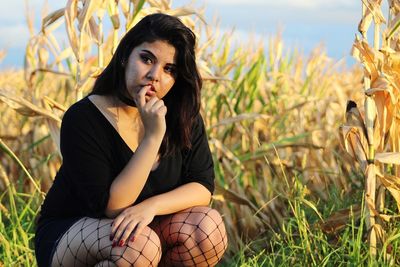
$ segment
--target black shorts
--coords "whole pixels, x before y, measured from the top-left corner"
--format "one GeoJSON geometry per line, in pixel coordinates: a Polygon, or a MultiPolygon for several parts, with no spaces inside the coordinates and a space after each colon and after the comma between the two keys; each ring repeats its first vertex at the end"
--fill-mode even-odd
{"type": "Polygon", "coordinates": [[[36,230],[35,237],[35,250],[38,267],[47,267],[51,266],[52,258],[59,241],[65,232],[75,223],[82,218],[69,218],[59,219],[51,218],[49,219],[44,219],[40,221],[40,224],[36,230]]]}

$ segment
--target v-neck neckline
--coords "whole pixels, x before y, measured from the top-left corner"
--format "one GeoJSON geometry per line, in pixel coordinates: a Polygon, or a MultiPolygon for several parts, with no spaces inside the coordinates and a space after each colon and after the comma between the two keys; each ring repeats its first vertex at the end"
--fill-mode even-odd
{"type": "MultiPolygon", "coordinates": [[[[106,117],[103,113],[97,106],[96,104],[89,99],[89,96],[86,96],[85,98],[96,111],[96,113],[98,113],[103,120],[105,120],[107,125],[112,128],[112,131],[117,135],[120,140],[129,151],[132,154],[136,153],[134,152],[126,142],[112,124],[106,117]]],[[[161,158],[159,158],[157,167],[153,170],[152,168],[151,171],[151,172],[155,172],[155,171],[159,170],[162,162],[161,158]]]]}
{"type": "Polygon", "coordinates": [[[86,96],[86,100],[91,104],[91,106],[95,108],[96,112],[100,115],[101,115],[102,119],[106,121],[107,124],[111,127],[114,132],[118,137],[124,144],[129,150],[133,155],[135,151],[134,152],[131,148],[122,137],[115,127],[112,124],[105,116],[103,113],[96,104],[89,99],[89,96],[86,96]]]}

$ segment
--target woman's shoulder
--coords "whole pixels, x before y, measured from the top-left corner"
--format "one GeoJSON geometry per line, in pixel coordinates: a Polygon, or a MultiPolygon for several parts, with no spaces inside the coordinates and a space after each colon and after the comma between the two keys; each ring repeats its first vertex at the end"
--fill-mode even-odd
{"type": "Polygon", "coordinates": [[[90,101],[87,96],[83,98],[72,104],[65,112],[63,116],[63,121],[73,120],[77,123],[80,121],[84,121],[93,116],[93,109],[92,109],[90,101]]]}
{"type": "Polygon", "coordinates": [[[74,132],[79,131],[83,131],[88,132],[96,130],[99,130],[99,126],[101,121],[96,114],[95,110],[94,110],[88,97],[85,97],[80,100],[74,103],[67,109],[62,118],[61,129],[65,131],[73,130],[74,132]]]}
{"type": "Polygon", "coordinates": [[[64,115],[64,116],[68,114],[73,114],[78,113],[82,111],[83,112],[87,111],[90,107],[90,105],[89,107],[90,102],[88,98],[88,96],[85,97],[72,104],[66,111],[64,115]]]}

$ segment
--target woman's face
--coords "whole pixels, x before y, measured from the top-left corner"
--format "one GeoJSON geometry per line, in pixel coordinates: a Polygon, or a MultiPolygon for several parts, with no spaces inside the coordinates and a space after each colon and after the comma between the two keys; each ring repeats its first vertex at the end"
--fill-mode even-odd
{"type": "Polygon", "coordinates": [[[165,41],[158,40],[151,43],[144,42],[133,49],[129,57],[125,72],[125,78],[127,89],[130,94],[134,99],[143,86],[149,86],[145,97],[147,102],[151,97],[155,96],[161,99],[168,93],[174,84],[177,70],[176,63],[176,51],[174,47],[165,41]]]}

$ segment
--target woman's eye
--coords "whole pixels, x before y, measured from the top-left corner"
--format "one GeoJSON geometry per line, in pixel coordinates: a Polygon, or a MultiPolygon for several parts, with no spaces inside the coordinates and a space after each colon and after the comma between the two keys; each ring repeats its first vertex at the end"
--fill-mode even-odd
{"type": "Polygon", "coordinates": [[[174,67],[172,66],[166,66],[165,69],[166,72],[171,74],[175,75],[176,71],[174,67]]]}
{"type": "Polygon", "coordinates": [[[141,58],[143,62],[147,64],[151,64],[152,63],[152,59],[150,57],[143,55],[141,55],[141,58]]]}

